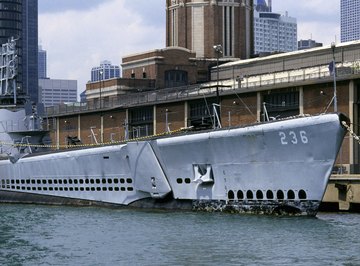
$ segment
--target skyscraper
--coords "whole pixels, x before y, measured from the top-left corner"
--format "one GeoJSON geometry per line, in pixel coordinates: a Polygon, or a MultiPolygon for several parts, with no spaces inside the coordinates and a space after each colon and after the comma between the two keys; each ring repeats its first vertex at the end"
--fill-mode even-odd
{"type": "Polygon", "coordinates": [[[280,14],[271,12],[271,1],[265,2],[265,0],[257,0],[256,10],[254,13],[254,38],[255,54],[277,52],[288,52],[297,50],[297,22],[295,18],[289,17],[287,12],[285,16],[280,14]]]}
{"type": "Polygon", "coordinates": [[[211,0],[207,1],[189,0],[166,0],[167,13],[166,46],[174,46],[183,47],[196,52],[196,58],[212,58],[216,57],[216,52],[213,47],[216,45],[222,45],[222,57],[229,58],[249,58],[253,51],[252,32],[252,24],[253,0],[211,0]]]}
{"type": "Polygon", "coordinates": [[[27,1],[19,0],[0,0],[0,45],[7,42],[13,36],[17,41],[17,45],[19,53],[17,86],[18,94],[22,92],[28,94],[33,102],[38,102],[38,60],[37,56],[38,42],[38,4],[37,0],[25,0],[27,1]]]}
{"type": "Polygon", "coordinates": [[[119,66],[111,65],[111,62],[106,60],[105,60],[100,63],[100,66],[96,67],[93,67],[91,71],[91,82],[95,82],[97,81],[120,77],[120,68],[119,66]]]}
{"type": "Polygon", "coordinates": [[[23,47],[23,85],[29,95],[31,100],[36,103],[38,102],[38,49],[38,0],[25,0],[27,1],[22,1],[23,5],[22,9],[23,25],[22,39],[23,47]]]}
{"type": "Polygon", "coordinates": [[[39,46],[38,51],[38,78],[41,79],[46,79],[47,77],[47,54],[46,50],[43,50],[42,47],[43,46],[39,46]]]}
{"type": "Polygon", "coordinates": [[[341,42],[345,42],[349,41],[358,40],[360,39],[360,1],[358,0],[341,0],[341,42]]]}

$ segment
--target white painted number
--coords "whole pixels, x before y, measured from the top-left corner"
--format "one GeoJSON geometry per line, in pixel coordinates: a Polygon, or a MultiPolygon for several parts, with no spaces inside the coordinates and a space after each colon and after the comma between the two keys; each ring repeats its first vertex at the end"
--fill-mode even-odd
{"type": "Polygon", "coordinates": [[[301,139],[304,144],[307,144],[308,143],[308,139],[306,135],[306,132],[304,131],[300,131],[300,133],[301,139]]]}
{"type": "Polygon", "coordinates": [[[296,133],[292,131],[290,131],[289,134],[290,135],[292,139],[291,138],[291,143],[296,144],[298,143],[297,136],[296,138],[296,133]]]}
{"type": "Polygon", "coordinates": [[[279,134],[280,140],[282,145],[287,145],[290,143],[294,144],[294,145],[302,143],[302,144],[306,144],[309,142],[306,131],[302,131],[298,132],[298,133],[294,131],[290,131],[287,135],[285,132],[279,132],[279,134]],[[299,141],[300,140],[302,141],[299,141]]]}
{"type": "Polygon", "coordinates": [[[289,142],[285,141],[286,137],[286,134],[283,132],[279,132],[279,135],[281,139],[281,144],[283,145],[287,145],[288,143],[289,142]]]}

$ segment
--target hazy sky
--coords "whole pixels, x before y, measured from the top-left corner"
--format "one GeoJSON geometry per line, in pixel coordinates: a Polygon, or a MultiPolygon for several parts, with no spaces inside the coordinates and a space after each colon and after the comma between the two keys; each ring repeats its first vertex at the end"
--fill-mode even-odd
{"type": "MultiPolygon", "coordinates": [[[[79,93],[85,90],[85,84],[90,79],[91,67],[99,65],[101,60],[110,60],[113,64],[120,65],[122,56],[165,47],[165,0],[39,0],[39,42],[47,52],[48,60],[48,77],[55,79],[73,79],[78,80],[78,89],[79,93]]],[[[326,45],[340,40],[340,0],[313,0],[309,1],[291,0],[273,0],[273,12],[284,14],[287,10],[289,16],[296,18],[298,23],[298,40],[311,38],[326,45]]]]}

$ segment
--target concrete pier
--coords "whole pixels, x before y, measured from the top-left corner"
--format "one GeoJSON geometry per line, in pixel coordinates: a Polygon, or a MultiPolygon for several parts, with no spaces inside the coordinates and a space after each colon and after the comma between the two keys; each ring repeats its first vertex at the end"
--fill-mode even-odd
{"type": "Polygon", "coordinates": [[[360,175],[342,174],[344,175],[332,175],[328,185],[321,205],[320,210],[325,211],[341,211],[360,212],[360,175]]]}

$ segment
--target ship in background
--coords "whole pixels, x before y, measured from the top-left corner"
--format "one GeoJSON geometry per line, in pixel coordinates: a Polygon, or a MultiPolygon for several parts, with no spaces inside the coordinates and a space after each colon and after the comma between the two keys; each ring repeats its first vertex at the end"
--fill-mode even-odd
{"type": "Polygon", "coordinates": [[[41,204],[127,206],[146,208],[185,209],[207,211],[222,211],[244,213],[316,215],[323,196],[346,131],[344,123],[349,124],[348,118],[341,114],[326,114],[315,116],[301,116],[245,126],[222,129],[217,119],[217,129],[204,131],[193,131],[189,129],[161,136],[130,140],[126,142],[96,147],[60,150],[51,150],[49,133],[44,127],[44,109],[40,106],[33,106],[26,102],[19,104],[16,93],[16,84],[12,86],[16,73],[16,44],[2,48],[2,77],[7,80],[1,92],[1,97],[9,100],[0,111],[0,202],[11,203],[36,203],[41,204]]]}

